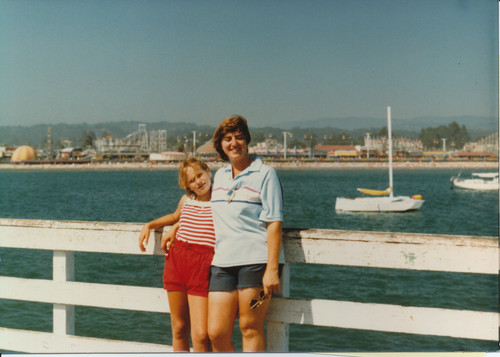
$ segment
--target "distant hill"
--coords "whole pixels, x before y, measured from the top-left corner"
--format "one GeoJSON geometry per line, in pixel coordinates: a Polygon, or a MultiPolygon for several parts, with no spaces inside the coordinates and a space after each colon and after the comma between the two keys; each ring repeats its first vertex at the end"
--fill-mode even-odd
{"type": "MultiPolygon", "coordinates": [[[[142,122],[133,121],[90,124],[85,123],[77,124],[43,124],[28,126],[0,126],[0,146],[7,146],[30,145],[42,147],[46,141],[48,127],[51,127],[52,138],[55,144],[64,140],[70,140],[74,143],[83,142],[83,137],[90,133],[94,134],[96,138],[109,135],[119,138],[123,138],[136,131],[142,122]]],[[[306,120],[298,122],[285,122],[269,127],[263,127],[251,128],[252,132],[272,133],[276,137],[282,136],[282,130],[292,131],[295,127],[299,138],[303,137],[304,133],[310,132],[321,133],[332,132],[349,134],[353,137],[362,137],[366,132],[377,133],[386,125],[386,118],[363,118],[350,117],[346,118],[323,118],[312,120],[306,120]],[[322,131],[321,128],[330,128],[326,131],[322,131]]],[[[465,125],[472,139],[487,135],[498,131],[498,120],[494,118],[465,116],[457,117],[421,117],[408,120],[393,120],[393,130],[396,135],[417,138],[421,129],[431,127],[446,126],[455,121],[461,126],[465,125]]],[[[169,142],[178,137],[182,138],[186,137],[190,138],[194,129],[208,139],[212,134],[216,127],[186,122],[182,123],[164,122],[146,123],[146,130],[166,129],[169,142]]]]}
{"type": "MultiPolygon", "coordinates": [[[[476,130],[497,131],[499,126],[498,119],[489,117],[459,116],[451,117],[419,117],[408,119],[399,120],[393,117],[392,124],[393,130],[398,131],[407,131],[420,132],[421,129],[431,127],[437,127],[442,125],[446,126],[455,121],[461,126],[465,125],[468,130],[476,130]]],[[[311,120],[306,120],[294,122],[284,122],[278,125],[284,129],[291,129],[295,127],[300,128],[314,128],[331,127],[346,130],[372,129],[374,128],[378,129],[387,125],[387,118],[382,118],[345,117],[347,118],[323,118],[311,120]]]]}
{"type": "MultiPolygon", "coordinates": [[[[54,143],[65,140],[70,140],[76,143],[81,142],[84,136],[91,133],[97,138],[110,135],[119,138],[123,138],[132,133],[136,132],[142,122],[128,121],[126,122],[110,122],[94,124],[83,123],[79,124],[42,124],[30,126],[0,126],[0,146],[13,146],[22,145],[43,146],[44,142],[45,144],[49,126],[51,129],[51,133],[54,143]]],[[[201,132],[206,132],[212,134],[214,129],[209,126],[202,126],[192,123],[179,123],[158,122],[154,123],[145,123],[147,131],[161,129],[166,129],[169,138],[175,138],[178,136],[192,135],[192,129],[201,132]]]]}

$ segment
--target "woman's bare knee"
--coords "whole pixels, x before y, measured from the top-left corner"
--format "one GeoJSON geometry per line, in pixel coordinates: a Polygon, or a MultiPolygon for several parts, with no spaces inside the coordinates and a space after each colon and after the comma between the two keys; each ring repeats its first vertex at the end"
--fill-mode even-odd
{"type": "Polygon", "coordinates": [[[264,330],[257,329],[251,328],[241,328],[243,347],[243,352],[261,352],[265,351],[265,337],[264,330]]]}
{"type": "Polygon", "coordinates": [[[235,351],[234,347],[232,343],[232,333],[227,331],[223,331],[218,329],[209,329],[208,334],[210,342],[212,346],[214,352],[233,352],[235,351]]]}
{"type": "Polygon", "coordinates": [[[210,328],[209,326],[208,333],[209,340],[213,342],[211,343],[222,341],[229,339],[231,339],[232,335],[230,332],[215,328],[210,328]]]}

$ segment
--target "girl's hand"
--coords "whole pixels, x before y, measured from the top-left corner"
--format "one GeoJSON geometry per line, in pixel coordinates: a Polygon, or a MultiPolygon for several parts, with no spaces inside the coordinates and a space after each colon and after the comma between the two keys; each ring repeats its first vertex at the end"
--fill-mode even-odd
{"type": "Polygon", "coordinates": [[[168,256],[168,253],[175,240],[176,234],[179,227],[179,223],[178,222],[172,226],[163,236],[161,240],[161,248],[168,256]]]}
{"type": "Polygon", "coordinates": [[[175,212],[171,213],[159,218],[145,224],[142,229],[139,238],[139,247],[142,252],[146,252],[146,247],[149,241],[150,233],[151,229],[156,229],[164,227],[173,224],[179,220],[182,208],[186,199],[188,198],[186,194],[180,198],[178,206],[175,212]]]}
{"type": "Polygon", "coordinates": [[[144,252],[146,251],[146,247],[148,243],[150,235],[150,228],[149,224],[145,224],[142,229],[140,234],[139,241],[139,247],[142,252],[144,252]]]}

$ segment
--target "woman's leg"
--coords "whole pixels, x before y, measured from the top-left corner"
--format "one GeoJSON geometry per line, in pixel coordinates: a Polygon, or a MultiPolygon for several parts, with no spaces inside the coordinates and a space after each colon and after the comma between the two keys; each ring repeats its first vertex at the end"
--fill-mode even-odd
{"type": "Polygon", "coordinates": [[[270,297],[264,299],[262,303],[254,309],[250,309],[250,301],[254,299],[258,299],[262,288],[258,287],[253,288],[239,289],[239,322],[242,335],[243,349],[244,352],[261,352],[265,351],[265,342],[264,321],[270,302],[270,297]]]}
{"type": "Polygon", "coordinates": [[[208,297],[197,296],[188,294],[189,311],[191,326],[191,336],[193,347],[193,352],[210,352],[210,343],[207,330],[208,312],[208,297]]]}
{"type": "Polygon", "coordinates": [[[189,338],[190,331],[189,308],[186,291],[167,291],[170,309],[172,333],[172,344],[174,352],[190,351],[189,338]]]}
{"type": "Polygon", "coordinates": [[[212,346],[214,352],[234,352],[235,350],[231,340],[234,323],[238,309],[238,291],[213,291],[209,292],[208,305],[208,332],[212,346]]]}

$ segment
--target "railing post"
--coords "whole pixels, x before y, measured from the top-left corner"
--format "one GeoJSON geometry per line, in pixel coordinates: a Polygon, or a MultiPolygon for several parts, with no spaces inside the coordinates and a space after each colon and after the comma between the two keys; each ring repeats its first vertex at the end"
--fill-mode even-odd
{"type": "MultiPolygon", "coordinates": [[[[277,322],[269,322],[268,320],[267,326],[266,349],[269,352],[289,352],[289,324],[285,323],[277,322]]],[[[285,262],[282,272],[280,280],[280,291],[272,296],[283,297],[290,297],[290,264],[285,262]]]]}
{"type": "Polygon", "coordinates": [[[153,232],[154,241],[153,248],[153,253],[158,252],[162,252],[161,245],[161,241],[164,231],[165,233],[169,230],[168,229],[164,229],[162,226],[162,228],[156,229],[153,232]]]}
{"type": "MultiPolygon", "coordinates": [[[[75,335],[75,317],[74,306],[61,304],[53,304],[53,333],[60,335],[75,335]]],[[[64,281],[74,281],[74,252],[60,251],[53,251],[53,280],[61,282],[64,281]]]]}

